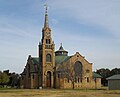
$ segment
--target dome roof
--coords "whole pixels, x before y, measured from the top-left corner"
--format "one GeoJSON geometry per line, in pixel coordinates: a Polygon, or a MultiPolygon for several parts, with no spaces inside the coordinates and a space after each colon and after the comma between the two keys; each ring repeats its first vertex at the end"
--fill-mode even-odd
{"type": "Polygon", "coordinates": [[[60,47],[61,48],[58,48],[60,49],[55,52],[55,56],[68,56],[68,51],[64,50],[62,46],[62,43],[60,47]]]}

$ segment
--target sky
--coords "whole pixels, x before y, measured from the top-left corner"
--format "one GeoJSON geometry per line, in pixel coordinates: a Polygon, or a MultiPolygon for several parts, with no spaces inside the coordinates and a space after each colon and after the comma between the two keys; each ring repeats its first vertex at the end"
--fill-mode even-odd
{"type": "Polygon", "coordinates": [[[44,21],[44,16],[45,10],[44,5],[47,4],[48,6],[49,26],[52,30],[52,38],[55,44],[55,50],[59,50],[60,43],[62,43],[65,50],[69,51],[69,55],[74,55],[77,51],[83,56],[91,63],[93,63],[93,71],[102,68],[107,68],[111,69],[116,68],[120,68],[120,0],[0,0],[0,69],[1,71],[9,69],[11,73],[12,72],[21,73],[25,67],[29,54],[36,58],[38,55],[38,44],[41,39],[42,32],[41,31],[43,27],[44,21]]]}

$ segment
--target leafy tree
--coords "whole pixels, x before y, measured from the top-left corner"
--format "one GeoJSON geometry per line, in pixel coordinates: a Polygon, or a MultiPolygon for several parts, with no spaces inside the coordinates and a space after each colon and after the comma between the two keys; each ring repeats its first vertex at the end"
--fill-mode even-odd
{"type": "Polygon", "coordinates": [[[120,74],[120,68],[115,68],[111,70],[103,68],[99,69],[95,72],[101,75],[102,77],[101,82],[105,87],[108,83],[109,82],[105,79],[111,76],[116,74],[120,74]]]}
{"type": "Polygon", "coordinates": [[[111,75],[111,76],[116,74],[120,74],[120,68],[116,68],[112,69],[110,73],[111,75]]]}
{"type": "Polygon", "coordinates": [[[13,73],[10,75],[10,79],[9,84],[10,86],[19,88],[20,86],[20,75],[15,73],[13,73]]]}
{"type": "Polygon", "coordinates": [[[3,86],[9,82],[9,77],[6,73],[2,72],[0,72],[0,84],[3,86]]]}

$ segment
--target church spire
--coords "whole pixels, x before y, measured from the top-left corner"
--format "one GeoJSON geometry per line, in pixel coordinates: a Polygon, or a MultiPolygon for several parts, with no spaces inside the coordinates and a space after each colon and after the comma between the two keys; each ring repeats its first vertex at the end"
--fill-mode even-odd
{"type": "Polygon", "coordinates": [[[48,20],[48,5],[46,3],[45,8],[45,19],[44,24],[44,28],[49,27],[48,20]]]}

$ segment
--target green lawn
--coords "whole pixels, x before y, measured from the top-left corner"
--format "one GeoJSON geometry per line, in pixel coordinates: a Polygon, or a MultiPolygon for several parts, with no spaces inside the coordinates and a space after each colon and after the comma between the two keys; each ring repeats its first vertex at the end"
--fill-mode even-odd
{"type": "Polygon", "coordinates": [[[104,90],[106,89],[102,90],[68,90],[52,89],[44,89],[40,90],[36,89],[3,89],[1,90],[0,88],[0,97],[120,97],[120,90],[113,90],[115,91],[111,90],[104,90]]]}

